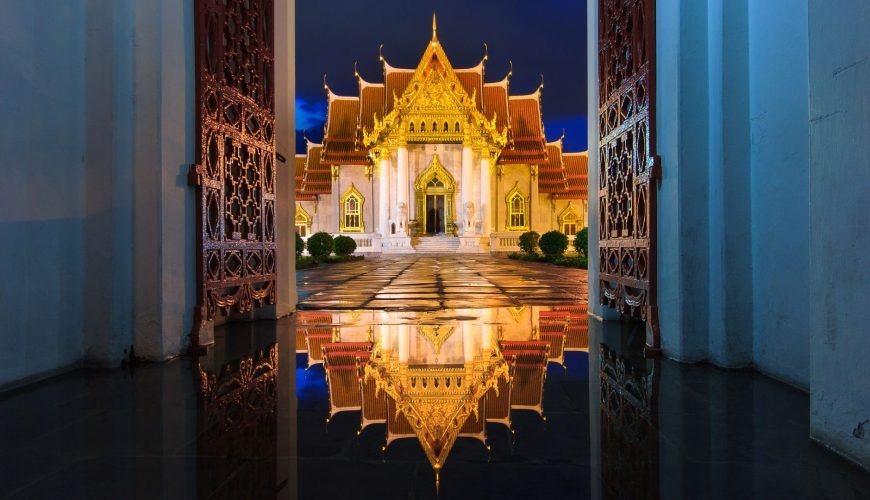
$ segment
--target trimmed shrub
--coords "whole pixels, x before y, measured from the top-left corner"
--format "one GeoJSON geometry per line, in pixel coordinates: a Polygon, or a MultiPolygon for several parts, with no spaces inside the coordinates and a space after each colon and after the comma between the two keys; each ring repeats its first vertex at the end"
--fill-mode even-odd
{"type": "Polygon", "coordinates": [[[540,248],[546,257],[550,260],[554,260],[562,256],[567,249],[568,245],[568,237],[559,231],[549,231],[541,236],[539,243],[540,248]]]}
{"type": "Polygon", "coordinates": [[[519,238],[519,246],[523,252],[529,255],[534,255],[536,252],[536,248],[538,247],[540,236],[537,232],[533,231],[529,231],[522,234],[519,238]]]}
{"type": "Polygon", "coordinates": [[[295,252],[297,257],[301,256],[305,249],[305,242],[299,233],[295,233],[295,252]]]}
{"type": "Polygon", "coordinates": [[[328,233],[320,231],[310,236],[307,242],[307,248],[310,255],[317,260],[322,260],[328,257],[332,253],[334,246],[334,242],[332,236],[328,233]]]}
{"type": "Polygon", "coordinates": [[[342,235],[334,237],[334,251],[337,256],[346,256],[350,255],[354,253],[357,247],[357,245],[354,239],[350,237],[342,235]]]}
{"type": "Polygon", "coordinates": [[[578,232],[574,241],[574,246],[579,255],[584,257],[588,257],[588,227],[582,229],[578,232]]]}

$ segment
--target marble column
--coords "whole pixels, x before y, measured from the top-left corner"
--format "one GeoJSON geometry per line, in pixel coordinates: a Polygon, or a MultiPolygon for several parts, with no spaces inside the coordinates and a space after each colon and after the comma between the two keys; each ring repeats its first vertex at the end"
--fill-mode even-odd
{"type": "Polygon", "coordinates": [[[472,182],[472,171],[473,151],[470,146],[464,144],[462,152],[461,174],[460,195],[460,205],[457,209],[458,219],[462,221],[463,234],[466,234],[465,226],[466,204],[472,200],[471,186],[472,182]]]}
{"type": "Polygon", "coordinates": [[[410,351],[410,325],[398,325],[398,341],[399,361],[402,363],[408,363],[410,351]]]}
{"type": "Polygon", "coordinates": [[[481,223],[481,231],[487,237],[491,232],[491,223],[492,219],[491,206],[491,168],[489,155],[487,151],[483,151],[481,156],[480,165],[480,200],[477,209],[481,223]]]}
{"type": "Polygon", "coordinates": [[[390,171],[391,166],[390,163],[389,153],[385,151],[381,153],[379,169],[379,191],[378,195],[379,209],[379,216],[378,223],[379,231],[382,237],[386,237],[390,234],[389,231],[390,171]]]}
{"type": "Polygon", "coordinates": [[[540,221],[536,220],[539,210],[539,193],[538,170],[538,165],[530,165],[530,200],[528,214],[528,225],[531,230],[536,230],[541,233],[544,232],[539,225],[540,221]]]}
{"type": "MultiPolygon", "coordinates": [[[[409,192],[408,179],[408,172],[409,168],[408,161],[408,152],[407,147],[403,145],[398,148],[397,153],[397,175],[396,184],[397,194],[395,207],[395,219],[398,221],[402,219],[401,207],[404,203],[405,214],[408,214],[409,207],[408,196],[409,192]]],[[[397,232],[403,236],[407,234],[407,227],[401,228],[397,227],[397,232]]]]}

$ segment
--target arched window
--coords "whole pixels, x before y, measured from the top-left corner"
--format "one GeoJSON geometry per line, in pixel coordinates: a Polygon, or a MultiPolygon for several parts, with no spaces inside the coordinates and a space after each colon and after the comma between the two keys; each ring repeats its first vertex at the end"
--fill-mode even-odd
{"type": "Polygon", "coordinates": [[[313,219],[307,211],[302,207],[301,203],[297,203],[295,222],[296,232],[303,238],[307,237],[311,232],[311,228],[313,219]]]}
{"type": "Polygon", "coordinates": [[[574,208],[573,203],[569,201],[569,202],[565,209],[558,215],[559,230],[569,237],[575,236],[581,227],[580,223],[582,219],[574,208]]]}
{"type": "Polygon", "coordinates": [[[413,122],[411,122],[410,125],[409,131],[412,133],[416,132],[415,131],[415,126],[413,122]]]}
{"type": "Polygon", "coordinates": [[[421,133],[425,133],[426,131],[426,126],[425,122],[421,122],[420,127],[420,131],[421,133]]]}
{"type": "Polygon", "coordinates": [[[528,218],[528,199],[519,190],[517,185],[508,194],[506,198],[507,208],[506,229],[509,231],[525,231],[529,229],[528,218]]]}
{"type": "Polygon", "coordinates": [[[438,131],[437,127],[437,123],[433,121],[432,126],[432,131],[433,133],[438,131]]]}
{"type": "Polygon", "coordinates": [[[446,132],[444,133],[449,132],[449,123],[445,121],[443,125],[443,131],[446,132]]]}
{"type": "Polygon", "coordinates": [[[455,124],[455,133],[460,133],[460,123],[457,121],[455,124]]]}
{"type": "Polygon", "coordinates": [[[342,196],[341,203],[342,212],[341,217],[340,232],[364,232],[363,211],[364,199],[361,193],[352,185],[350,189],[342,196]]]}

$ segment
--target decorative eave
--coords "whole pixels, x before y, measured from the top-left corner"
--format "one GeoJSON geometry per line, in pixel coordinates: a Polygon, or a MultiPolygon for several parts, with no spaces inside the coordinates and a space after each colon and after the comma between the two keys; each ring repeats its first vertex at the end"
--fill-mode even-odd
{"type": "Polygon", "coordinates": [[[508,100],[511,123],[511,147],[502,152],[502,162],[507,164],[528,163],[539,163],[547,161],[547,149],[545,133],[542,117],[541,98],[542,83],[535,92],[526,95],[510,96],[508,100]]]}
{"type": "Polygon", "coordinates": [[[563,163],[565,168],[568,185],[568,192],[563,194],[554,195],[554,198],[564,199],[567,198],[588,200],[588,152],[574,152],[572,153],[563,153],[563,163]]]}
{"type": "MultiPolygon", "coordinates": [[[[498,131],[495,118],[489,119],[478,109],[477,100],[484,98],[474,90],[470,96],[455,71],[437,39],[436,25],[433,19],[433,35],[416,69],[401,95],[395,94],[390,97],[391,87],[389,78],[398,69],[390,67],[381,56],[385,68],[386,100],[393,99],[392,106],[386,106],[387,113],[382,119],[374,118],[374,124],[370,130],[366,127],[362,128],[363,146],[370,150],[390,139],[400,142],[404,140],[404,131],[400,130],[401,119],[420,92],[424,90],[427,77],[431,83],[433,73],[443,80],[455,100],[463,108],[465,127],[471,126],[472,135],[486,145],[499,149],[504,148],[507,143],[507,131],[498,131]]],[[[483,68],[483,61],[474,70],[483,68]]]]}
{"type": "Polygon", "coordinates": [[[317,144],[307,140],[307,149],[305,171],[302,182],[302,191],[306,194],[310,195],[327,194],[331,194],[331,171],[329,165],[324,165],[321,161],[322,152],[323,148],[322,144],[317,144]]]}
{"type": "Polygon", "coordinates": [[[359,122],[360,105],[358,96],[341,96],[332,92],[327,85],[324,85],[327,95],[327,118],[324,129],[323,152],[321,162],[328,164],[367,164],[366,154],[356,148],[357,140],[357,129],[359,122]]]}

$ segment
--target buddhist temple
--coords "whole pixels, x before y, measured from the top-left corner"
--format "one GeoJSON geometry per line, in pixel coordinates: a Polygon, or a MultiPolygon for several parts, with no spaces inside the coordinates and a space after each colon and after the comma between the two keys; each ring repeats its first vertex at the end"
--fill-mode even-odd
{"type": "Polygon", "coordinates": [[[324,79],[328,103],[323,144],[307,143],[307,153],[296,157],[296,230],[303,237],[318,231],[349,235],[357,241],[359,252],[408,253],[431,251],[446,252],[493,252],[517,250],[517,237],[524,231],[545,232],[558,229],[572,238],[587,224],[587,153],[563,151],[562,139],[546,142],[541,103],[543,83],[530,94],[510,95],[511,71],[499,81],[485,81],[486,54],[476,67],[455,69],[438,41],[436,20],[433,15],[431,40],[416,68],[393,68],[382,55],[383,81],[374,84],[355,71],[359,89],[358,96],[341,96],[332,92],[324,79]]]}

